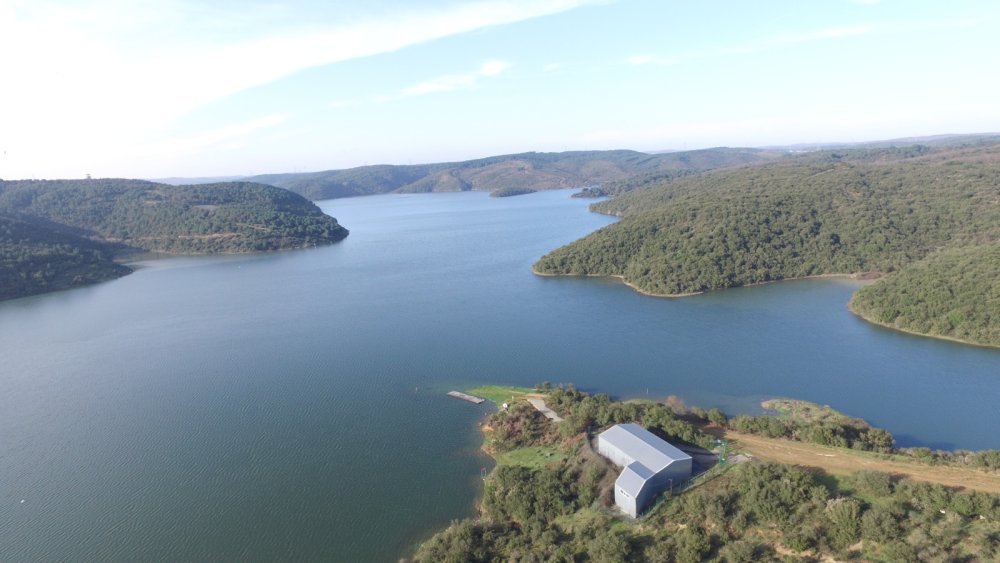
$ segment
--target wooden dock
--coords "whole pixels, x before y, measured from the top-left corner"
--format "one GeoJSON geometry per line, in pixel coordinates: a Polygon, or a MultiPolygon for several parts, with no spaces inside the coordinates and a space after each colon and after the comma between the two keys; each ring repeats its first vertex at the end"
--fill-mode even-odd
{"type": "Polygon", "coordinates": [[[449,391],[447,395],[470,402],[476,404],[480,404],[486,401],[485,399],[467,394],[462,392],[456,391],[449,391]]]}

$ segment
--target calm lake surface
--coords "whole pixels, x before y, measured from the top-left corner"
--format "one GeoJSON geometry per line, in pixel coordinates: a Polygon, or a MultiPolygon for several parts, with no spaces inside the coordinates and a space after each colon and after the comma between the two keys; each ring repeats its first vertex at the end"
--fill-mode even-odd
{"type": "Polygon", "coordinates": [[[352,231],[348,239],[332,247],[262,256],[148,261],[137,273],[105,285],[0,303],[0,560],[280,560],[393,561],[434,530],[471,513],[487,460],[479,454],[477,424],[487,409],[449,398],[443,392],[480,383],[532,385],[548,379],[623,397],[679,395],[691,404],[749,412],[765,397],[788,396],[827,404],[892,430],[901,444],[949,448],[1000,448],[1000,352],[901,334],[869,325],[849,314],[845,305],[858,283],[833,280],[790,282],[674,300],[647,298],[609,280],[535,277],[529,267],[542,254],[613,221],[587,211],[587,203],[561,191],[498,199],[479,193],[376,196],[320,203],[352,231]]]}

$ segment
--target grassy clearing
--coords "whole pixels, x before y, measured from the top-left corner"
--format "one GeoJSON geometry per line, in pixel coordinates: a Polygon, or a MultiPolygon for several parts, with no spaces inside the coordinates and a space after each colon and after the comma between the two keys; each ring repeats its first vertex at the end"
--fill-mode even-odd
{"type": "Polygon", "coordinates": [[[466,393],[488,399],[498,406],[505,402],[522,399],[528,394],[537,392],[536,390],[526,387],[487,385],[466,389],[466,393]]]}
{"type": "Polygon", "coordinates": [[[868,426],[864,421],[846,415],[826,405],[820,405],[806,401],[789,399],[774,399],[761,402],[761,407],[778,412],[780,416],[811,423],[845,424],[855,426],[868,426]]]}
{"type": "Polygon", "coordinates": [[[514,465],[532,468],[539,468],[562,461],[567,457],[565,453],[555,446],[529,446],[502,453],[496,456],[498,465],[514,465]]]}

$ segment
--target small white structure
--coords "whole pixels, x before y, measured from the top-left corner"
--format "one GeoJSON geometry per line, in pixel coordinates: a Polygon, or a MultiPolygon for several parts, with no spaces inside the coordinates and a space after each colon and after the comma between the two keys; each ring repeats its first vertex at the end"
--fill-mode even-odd
{"type": "Polygon", "coordinates": [[[615,502],[625,513],[634,518],[645,509],[656,495],[670,486],[690,478],[692,471],[692,457],[635,423],[617,425],[601,433],[597,440],[597,451],[623,469],[615,484],[615,502]]]}

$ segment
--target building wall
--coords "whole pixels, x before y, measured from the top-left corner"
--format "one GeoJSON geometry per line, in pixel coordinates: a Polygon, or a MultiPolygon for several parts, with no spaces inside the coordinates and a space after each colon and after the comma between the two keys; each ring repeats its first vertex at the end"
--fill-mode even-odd
{"type": "Polygon", "coordinates": [[[599,436],[598,439],[598,453],[611,460],[616,466],[624,467],[635,461],[623,452],[599,436]]]}
{"type": "Polygon", "coordinates": [[[641,512],[651,504],[660,493],[668,490],[672,485],[675,489],[683,482],[690,479],[692,471],[692,459],[678,460],[673,462],[649,480],[647,484],[643,489],[643,493],[640,497],[637,511],[641,512]]]}
{"type": "Polygon", "coordinates": [[[639,509],[637,503],[637,499],[627,493],[616,485],[615,492],[615,504],[624,512],[633,518],[637,517],[639,509]]]}
{"type": "Polygon", "coordinates": [[[634,518],[643,512],[648,506],[658,491],[658,489],[647,482],[647,484],[643,487],[635,501],[635,512],[629,515],[634,518]]]}
{"type": "Polygon", "coordinates": [[[625,513],[634,518],[641,513],[656,499],[658,495],[671,487],[671,481],[675,489],[684,481],[690,478],[692,470],[692,459],[674,461],[660,472],[649,479],[636,497],[632,497],[619,488],[616,483],[615,496],[615,502],[625,513]]]}
{"type": "Polygon", "coordinates": [[[689,479],[692,473],[692,465],[693,459],[677,460],[671,463],[655,477],[660,482],[669,483],[669,479],[673,479],[675,485],[681,481],[689,479]]]}
{"type": "MultiPolygon", "coordinates": [[[[616,482],[615,491],[615,502],[625,513],[634,518],[649,506],[658,494],[669,488],[671,478],[675,489],[681,482],[690,478],[692,471],[692,459],[678,460],[671,463],[657,474],[650,478],[635,498],[620,489],[616,482]]],[[[597,442],[597,451],[616,465],[624,468],[635,460],[616,447],[604,440],[599,435],[597,442]]]]}

